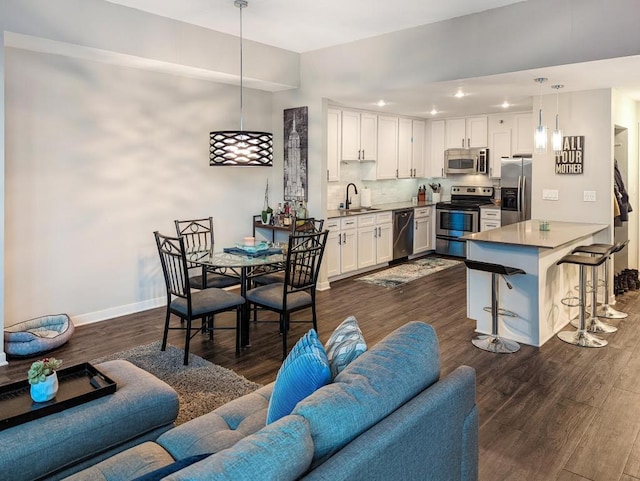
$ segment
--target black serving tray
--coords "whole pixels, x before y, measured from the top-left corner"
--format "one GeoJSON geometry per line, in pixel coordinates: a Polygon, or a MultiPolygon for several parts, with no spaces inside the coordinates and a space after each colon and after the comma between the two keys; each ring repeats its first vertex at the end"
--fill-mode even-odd
{"type": "Polygon", "coordinates": [[[70,408],[115,392],[117,388],[117,384],[89,363],[85,363],[63,369],[57,370],[59,388],[55,398],[46,402],[34,402],[30,395],[30,386],[27,380],[0,386],[0,431],[8,428],[70,408]]]}

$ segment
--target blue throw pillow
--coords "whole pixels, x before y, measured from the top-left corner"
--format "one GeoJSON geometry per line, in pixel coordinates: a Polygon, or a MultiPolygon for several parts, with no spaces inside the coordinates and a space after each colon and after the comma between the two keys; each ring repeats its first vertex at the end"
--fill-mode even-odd
{"type": "Polygon", "coordinates": [[[171,464],[155,470],[144,475],[134,479],[133,481],[159,481],[168,476],[186,467],[196,463],[210,456],[212,453],[205,453],[178,460],[171,464]]]}
{"type": "Polygon", "coordinates": [[[364,337],[354,316],[350,316],[341,323],[334,331],[327,342],[325,347],[329,362],[333,379],[350,363],[366,351],[367,347],[364,337]]]}
{"type": "Polygon", "coordinates": [[[319,340],[315,331],[312,329],[299,340],[289,354],[278,372],[268,407],[266,424],[269,424],[291,413],[297,403],[331,381],[331,374],[328,359],[323,346],[319,340]]]}

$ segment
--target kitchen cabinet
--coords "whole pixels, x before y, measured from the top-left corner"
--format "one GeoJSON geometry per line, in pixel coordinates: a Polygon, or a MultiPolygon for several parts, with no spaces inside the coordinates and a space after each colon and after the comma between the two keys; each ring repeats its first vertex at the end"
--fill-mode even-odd
{"type": "Polygon", "coordinates": [[[487,116],[474,117],[451,119],[446,120],[446,148],[480,148],[488,146],[487,127],[487,116]]]}
{"type": "Polygon", "coordinates": [[[341,142],[342,132],[341,111],[336,109],[328,109],[327,114],[327,181],[339,181],[340,179],[341,142]]]}
{"type": "Polygon", "coordinates": [[[414,255],[434,249],[432,237],[433,235],[433,214],[432,216],[433,207],[430,206],[426,207],[419,207],[414,209],[414,238],[413,253],[414,255]]]}
{"type": "Polygon", "coordinates": [[[380,115],[378,118],[378,141],[377,152],[376,175],[376,180],[393,179],[397,178],[398,160],[398,138],[399,118],[396,116],[384,116],[380,115]]]}
{"type": "Polygon", "coordinates": [[[331,277],[357,270],[357,223],[356,216],[342,219],[329,219],[326,224],[326,227],[329,231],[326,248],[327,268],[327,277],[331,277]]]}
{"type": "Polygon", "coordinates": [[[342,160],[349,161],[377,161],[377,144],[378,116],[371,113],[343,110],[341,119],[342,123],[342,137],[341,142],[342,160]]]}
{"type": "Polygon", "coordinates": [[[420,178],[425,177],[425,122],[420,120],[414,120],[406,118],[399,118],[399,124],[398,135],[399,139],[398,144],[398,153],[397,178],[420,178]]]}
{"type": "Polygon", "coordinates": [[[480,231],[483,232],[495,228],[501,227],[501,212],[500,208],[492,206],[484,207],[486,206],[481,206],[480,213],[480,231]]]}
{"type": "Polygon", "coordinates": [[[383,213],[361,215],[357,216],[358,225],[357,232],[357,255],[358,259],[357,266],[360,269],[391,261],[393,257],[393,223],[392,212],[381,212],[383,213]]]}
{"type": "Polygon", "coordinates": [[[430,134],[428,168],[425,177],[444,177],[444,162],[445,140],[445,121],[442,120],[430,122],[430,134]]]}
{"type": "Polygon", "coordinates": [[[512,157],[512,135],[514,124],[514,115],[510,113],[494,114],[488,116],[489,152],[489,177],[496,178],[500,178],[501,174],[501,157],[512,157]]]}
{"type": "Polygon", "coordinates": [[[533,142],[534,134],[533,113],[523,113],[514,115],[514,143],[512,151],[512,155],[525,154],[533,154],[533,142]]]}

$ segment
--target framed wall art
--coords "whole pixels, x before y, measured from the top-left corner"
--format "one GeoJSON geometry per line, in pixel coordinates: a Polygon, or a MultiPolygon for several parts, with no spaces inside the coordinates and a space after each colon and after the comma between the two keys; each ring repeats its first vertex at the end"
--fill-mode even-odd
{"type": "Polygon", "coordinates": [[[308,107],[301,107],[284,110],[284,201],[290,201],[299,202],[308,200],[308,107]]]}

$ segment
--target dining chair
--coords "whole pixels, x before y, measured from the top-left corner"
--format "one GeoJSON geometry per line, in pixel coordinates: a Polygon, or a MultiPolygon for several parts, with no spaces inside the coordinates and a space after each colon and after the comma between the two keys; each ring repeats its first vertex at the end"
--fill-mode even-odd
{"type": "MultiPolygon", "coordinates": [[[[198,250],[207,251],[213,248],[214,244],[213,217],[189,220],[174,220],[177,235],[184,238],[185,248],[190,251],[198,250]]],[[[240,284],[240,278],[233,276],[229,276],[217,273],[207,272],[206,275],[206,288],[223,288],[240,284]]],[[[186,262],[190,270],[198,269],[201,274],[190,276],[190,284],[192,288],[202,290],[205,286],[203,279],[203,270],[202,266],[190,262],[186,262]]]]}
{"type": "Polygon", "coordinates": [[[173,237],[165,236],[156,231],[154,233],[164,276],[167,295],[167,307],[161,351],[165,351],[169,330],[185,330],[184,365],[188,365],[188,360],[190,341],[197,333],[203,330],[209,332],[210,340],[213,340],[213,329],[236,329],[236,355],[240,353],[241,331],[241,308],[245,301],[243,297],[233,292],[217,288],[209,288],[192,292],[190,282],[188,264],[185,253],[184,237],[173,237]],[[222,312],[236,310],[236,327],[214,327],[214,315],[222,312]],[[183,321],[179,327],[170,326],[170,318],[172,314],[179,317],[183,321]],[[192,333],[192,323],[194,319],[202,319],[202,327],[197,329],[192,333]]]}
{"type": "MultiPolygon", "coordinates": [[[[306,218],[299,218],[294,223],[292,233],[292,235],[299,235],[302,233],[317,233],[321,232],[324,224],[324,219],[306,218]]],[[[252,280],[254,286],[264,285],[274,283],[280,283],[284,282],[284,272],[273,272],[253,277],[252,280]]],[[[254,320],[255,318],[255,310],[254,312],[254,320]]]]}
{"type": "Polygon", "coordinates": [[[316,233],[300,233],[289,236],[284,277],[283,282],[264,285],[249,290],[246,294],[247,301],[258,307],[279,313],[279,324],[282,338],[283,360],[287,356],[287,334],[291,322],[311,322],[317,332],[316,295],[316,286],[322,259],[327,240],[328,230],[316,233]],[[311,307],[312,321],[291,321],[291,313],[311,307]]]}

